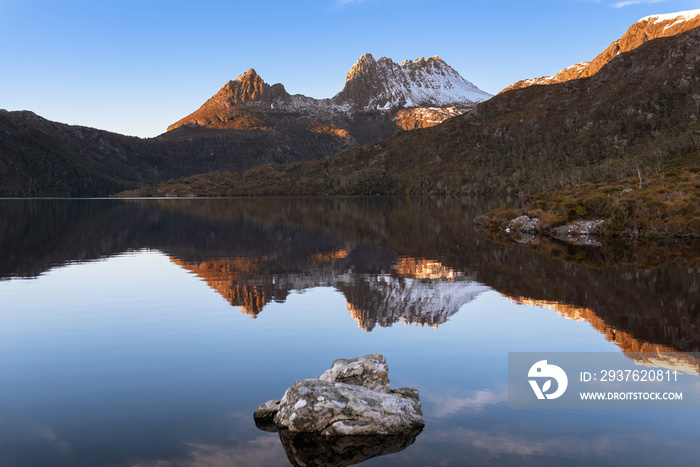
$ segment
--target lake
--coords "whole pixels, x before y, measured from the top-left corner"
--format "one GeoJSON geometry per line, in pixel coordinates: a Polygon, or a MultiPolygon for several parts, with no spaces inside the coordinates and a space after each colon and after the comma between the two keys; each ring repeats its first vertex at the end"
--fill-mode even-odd
{"type": "Polygon", "coordinates": [[[700,269],[689,259],[660,254],[641,260],[608,249],[561,247],[567,262],[543,253],[548,247],[490,242],[475,230],[473,218],[489,209],[506,206],[499,200],[362,198],[260,199],[64,200],[0,200],[0,466],[290,466],[279,435],[257,429],[251,413],[266,400],[278,399],[295,380],[319,376],[336,359],[379,353],[386,355],[392,387],[410,386],[419,388],[426,427],[397,452],[367,459],[362,466],[546,465],[697,465],[700,460],[700,410],[517,410],[508,407],[508,352],[697,352],[700,348],[700,269]],[[603,257],[605,267],[589,264],[594,257],[603,257]]]}

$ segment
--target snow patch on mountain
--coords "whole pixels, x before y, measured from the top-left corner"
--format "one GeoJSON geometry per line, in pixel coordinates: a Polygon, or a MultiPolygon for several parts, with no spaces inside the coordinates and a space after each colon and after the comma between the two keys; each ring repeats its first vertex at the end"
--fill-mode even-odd
{"type": "Polygon", "coordinates": [[[387,101],[383,108],[399,106],[403,104],[408,107],[417,106],[433,103],[433,105],[468,104],[484,101],[491,96],[463,78],[452,68],[447,65],[438,57],[434,57],[423,66],[417,62],[405,62],[397,68],[395,62],[381,57],[379,63],[383,64],[393,71],[393,79],[387,82],[388,95],[378,97],[385,97],[387,101]]]}
{"type": "Polygon", "coordinates": [[[524,82],[527,86],[534,85],[539,85],[550,84],[565,81],[567,76],[580,74],[590,63],[585,61],[584,62],[580,62],[561,70],[556,75],[547,76],[525,80],[524,82]]]}
{"type": "Polygon", "coordinates": [[[695,10],[690,10],[673,13],[657,15],[650,15],[639,20],[639,22],[645,22],[660,23],[669,22],[664,29],[668,29],[676,24],[686,22],[700,16],[700,9],[695,10]]]}

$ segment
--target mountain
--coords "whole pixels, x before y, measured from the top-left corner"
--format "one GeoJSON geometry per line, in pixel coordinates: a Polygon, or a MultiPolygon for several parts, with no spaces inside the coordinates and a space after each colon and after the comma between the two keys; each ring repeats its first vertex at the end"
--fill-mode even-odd
{"type": "Polygon", "coordinates": [[[318,108],[323,102],[300,95],[289,95],[282,84],[268,85],[252,68],[247,71],[225,85],[196,111],[168,127],[168,131],[184,126],[251,130],[264,130],[270,127],[270,121],[280,114],[296,111],[314,112],[314,110],[322,112],[332,110],[329,105],[327,109],[318,108]]]}
{"type": "MultiPolygon", "coordinates": [[[[107,196],[116,192],[164,182],[199,173],[215,171],[243,171],[263,163],[288,163],[324,157],[352,146],[334,135],[310,132],[271,132],[202,128],[185,131],[172,131],[155,138],[146,139],[131,137],[92,128],[64,124],[47,120],[29,111],[8,111],[0,109],[0,197],[84,197],[107,196]]],[[[366,125],[372,125],[372,119],[368,118],[366,125]]]]}
{"type": "MultiPolygon", "coordinates": [[[[298,94],[291,95],[281,83],[270,85],[252,68],[227,83],[197,110],[168,127],[168,132],[158,138],[172,144],[179,153],[186,153],[183,144],[195,155],[218,154],[217,170],[229,170],[226,165],[235,165],[235,172],[265,163],[285,163],[314,160],[333,155],[349,148],[390,138],[401,131],[429,127],[466,112],[476,104],[492,97],[464,79],[439,57],[423,58],[398,64],[383,56],[377,61],[368,53],[360,57],[348,73],[343,90],[331,99],[317,99],[298,94]],[[219,141],[215,149],[196,147],[204,142],[213,143],[219,141]],[[243,138],[247,144],[240,144],[243,138]]],[[[201,173],[211,170],[202,168],[201,173]]]]}
{"type": "Polygon", "coordinates": [[[641,19],[630,27],[622,37],[609,45],[606,49],[590,62],[582,62],[575,64],[560,71],[555,75],[518,81],[504,89],[501,93],[513,89],[519,89],[534,85],[544,85],[563,82],[592,76],[618,55],[635,49],[647,41],[657,38],[673,36],[700,26],[700,9],[675,13],[649,16],[641,19]]]}
{"type": "Polygon", "coordinates": [[[463,78],[439,57],[423,58],[412,61],[406,60],[400,65],[388,58],[382,57],[376,61],[371,54],[367,53],[358,60],[348,73],[344,87],[332,100],[336,105],[348,105],[366,110],[384,110],[415,107],[453,106],[470,107],[491,97],[491,96],[463,78]]]}
{"type": "Polygon", "coordinates": [[[696,167],[700,150],[700,77],[697,72],[700,55],[700,27],[683,33],[649,41],[629,52],[619,54],[591,77],[545,86],[533,86],[502,93],[480,104],[471,112],[448,120],[438,126],[399,134],[389,140],[349,150],[327,159],[286,166],[266,165],[242,174],[215,174],[195,176],[184,183],[145,189],[131,194],[154,195],[356,194],[429,194],[530,193],[567,186],[586,181],[603,181],[634,176],[646,177],[666,171],[696,167]]]}
{"type": "Polygon", "coordinates": [[[168,132],[182,127],[272,131],[281,131],[289,133],[308,132],[336,137],[350,145],[362,144],[388,138],[402,129],[411,129],[437,125],[446,119],[465,112],[476,104],[492,97],[463,78],[439,57],[417,59],[413,62],[405,61],[400,65],[385,57],[376,60],[368,53],[359,58],[347,74],[343,90],[330,99],[317,99],[297,94],[291,96],[281,84],[268,85],[252,68],[225,85],[196,111],[168,127],[168,132]]]}

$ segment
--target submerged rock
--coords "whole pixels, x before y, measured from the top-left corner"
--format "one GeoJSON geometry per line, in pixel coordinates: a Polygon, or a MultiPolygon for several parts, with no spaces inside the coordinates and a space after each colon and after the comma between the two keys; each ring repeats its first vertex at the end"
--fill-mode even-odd
{"type": "Polygon", "coordinates": [[[268,431],[270,419],[275,427],[294,433],[308,433],[323,436],[358,435],[390,435],[421,429],[424,425],[418,391],[413,388],[389,389],[388,368],[384,357],[378,353],[359,358],[335,360],[330,368],[321,377],[297,381],[285,393],[281,401],[269,401],[255,411],[256,424],[268,431]]]}

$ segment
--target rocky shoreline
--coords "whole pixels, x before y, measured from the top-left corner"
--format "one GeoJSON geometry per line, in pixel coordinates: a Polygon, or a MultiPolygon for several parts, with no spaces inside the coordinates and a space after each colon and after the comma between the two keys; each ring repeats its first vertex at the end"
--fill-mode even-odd
{"type": "Polygon", "coordinates": [[[603,235],[603,227],[605,220],[601,219],[576,221],[563,225],[555,227],[549,227],[543,226],[539,218],[531,218],[526,215],[521,215],[511,220],[503,230],[507,233],[512,235],[517,241],[524,242],[535,242],[534,236],[538,234],[547,236],[566,243],[577,245],[600,246],[600,240],[603,235]]]}

